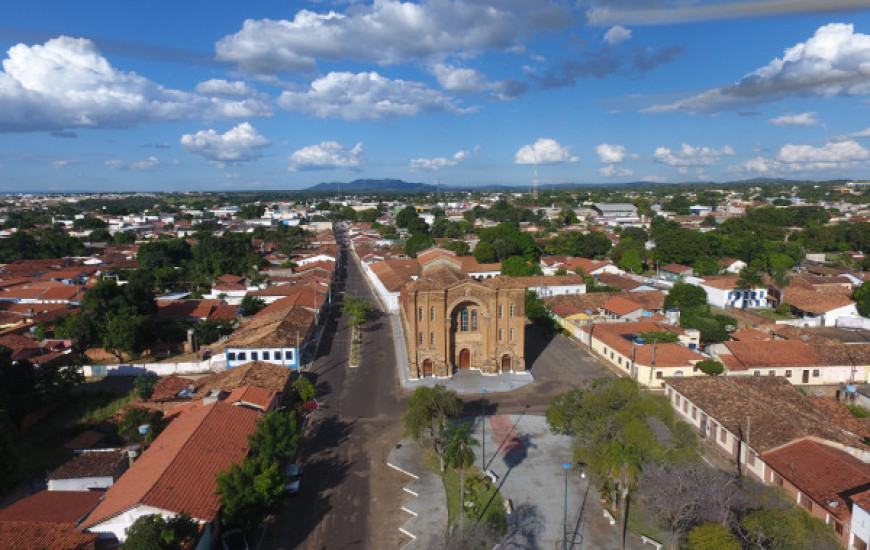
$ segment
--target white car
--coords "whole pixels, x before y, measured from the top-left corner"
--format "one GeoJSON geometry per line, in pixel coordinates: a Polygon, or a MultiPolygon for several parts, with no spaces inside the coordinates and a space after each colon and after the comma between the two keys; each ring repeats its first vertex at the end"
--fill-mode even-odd
{"type": "Polygon", "coordinates": [[[302,478],[302,469],[300,465],[296,463],[291,463],[286,468],[284,473],[287,480],[285,484],[285,491],[291,494],[295,494],[299,492],[302,478]]]}

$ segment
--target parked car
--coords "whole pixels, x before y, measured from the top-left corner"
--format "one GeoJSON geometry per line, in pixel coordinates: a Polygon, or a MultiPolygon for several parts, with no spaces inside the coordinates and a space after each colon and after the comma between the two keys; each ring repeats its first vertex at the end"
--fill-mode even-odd
{"type": "Polygon", "coordinates": [[[285,491],[291,494],[299,493],[302,477],[302,467],[296,463],[290,463],[285,469],[285,475],[287,480],[285,486],[285,491]]]}
{"type": "Polygon", "coordinates": [[[233,528],[224,532],[221,537],[221,541],[223,550],[250,550],[242,530],[237,528],[233,528]]]}

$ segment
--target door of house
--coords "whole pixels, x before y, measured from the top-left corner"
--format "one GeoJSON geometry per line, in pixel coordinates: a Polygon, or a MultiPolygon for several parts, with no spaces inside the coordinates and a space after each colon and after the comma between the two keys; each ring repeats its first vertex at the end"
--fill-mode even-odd
{"type": "Polygon", "coordinates": [[[802,373],[802,383],[804,384],[808,384],[809,382],[809,377],[810,371],[808,370],[803,370],[802,373]]]}
{"type": "Polygon", "coordinates": [[[706,437],[707,427],[707,415],[703,414],[701,416],[700,427],[700,431],[701,437],[706,437]]]}
{"type": "Polygon", "coordinates": [[[460,351],[459,358],[459,367],[462,369],[468,369],[471,365],[471,354],[469,348],[464,348],[460,351]]]}
{"type": "Polygon", "coordinates": [[[501,367],[502,371],[507,371],[511,370],[511,356],[506,354],[502,358],[501,363],[501,367]]]}
{"type": "Polygon", "coordinates": [[[433,362],[430,358],[423,361],[423,377],[433,376],[433,362]]]}

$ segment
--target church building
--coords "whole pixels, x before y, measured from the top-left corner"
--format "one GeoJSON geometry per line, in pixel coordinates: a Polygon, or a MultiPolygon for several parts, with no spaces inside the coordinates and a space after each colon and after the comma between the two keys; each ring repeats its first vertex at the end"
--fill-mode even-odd
{"type": "Polygon", "coordinates": [[[525,370],[524,342],[525,334],[525,288],[523,284],[508,277],[499,277],[478,281],[463,273],[460,260],[450,254],[438,254],[431,258],[421,258],[421,272],[420,277],[402,287],[399,298],[409,364],[409,377],[414,380],[423,377],[450,377],[459,369],[470,369],[491,375],[525,370]]]}

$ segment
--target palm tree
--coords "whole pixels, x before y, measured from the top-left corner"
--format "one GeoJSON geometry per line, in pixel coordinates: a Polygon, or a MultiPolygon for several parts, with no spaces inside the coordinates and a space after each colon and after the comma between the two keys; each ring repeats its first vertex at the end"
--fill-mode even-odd
{"type": "Polygon", "coordinates": [[[463,423],[446,428],[442,435],[445,462],[451,467],[458,469],[460,473],[460,538],[463,534],[465,509],[464,494],[464,481],[466,469],[474,463],[475,455],[471,447],[480,443],[470,435],[471,423],[463,423]]]}
{"type": "Polygon", "coordinates": [[[623,444],[617,441],[612,441],[604,448],[604,457],[607,475],[616,490],[620,491],[619,506],[620,518],[622,523],[621,536],[621,549],[625,550],[625,536],[627,525],[627,510],[629,496],[641,471],[642,459],[639,452],[634,446],[623,444]]]}

